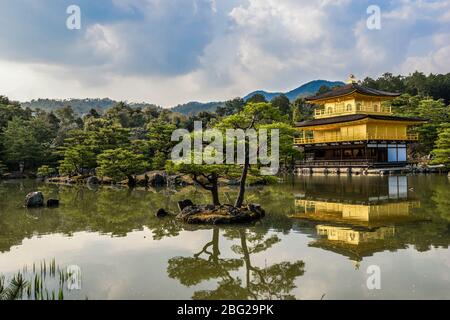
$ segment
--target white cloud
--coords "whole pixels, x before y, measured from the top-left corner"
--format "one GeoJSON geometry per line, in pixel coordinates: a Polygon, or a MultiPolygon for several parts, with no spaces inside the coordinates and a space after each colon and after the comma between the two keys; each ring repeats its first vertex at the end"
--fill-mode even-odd
{"type": "MultiPolygon", "coordinates": [[[[15,33],[1,31],[0,56],[2,70],[25,70],[20,77],[15,75],[8,81],[0,81],[0,91],[20,100],[41,97],[109,97],[133,101],[147,101],[168,106],[193,100],[206,101],[228,99],[256,89],[287,90],[313,79],[322,78],[333,80],[345,79],[350,72],[360,77],[371,76],[375,77],[385,72],[409,72],[416,68],[428,72],[449,72],[448,60],[450,1],[404,0],[393,2],[382,2],[382,29],[378,31],[366,29],[367,9],[370,1],[344,0],[334,1],[278,0],[111,0],[100,3],[80,0],[85,26],[81,33],[68,33],[53,16],[60,9],[51,6],[49,16],[36,15],[29,19],[21,16],[19,7],[31,0],[22,0],[0,5],[0,25],[7,23],[15,33]]],[[[40,10],[38,5],[29,10],[40,10]]],[[[61,19],[64,26],[64,14],[61,19]]]]}
{"type": "Polygon", "coordinates": [[[425,73],[443,73],[448,72],[450,57],[450,44],[437,50],[429,53],[425,56],[412,57],[408,57],[405,62],[401,65],[400,72],[407,74],[419,70],[425,73]]]}

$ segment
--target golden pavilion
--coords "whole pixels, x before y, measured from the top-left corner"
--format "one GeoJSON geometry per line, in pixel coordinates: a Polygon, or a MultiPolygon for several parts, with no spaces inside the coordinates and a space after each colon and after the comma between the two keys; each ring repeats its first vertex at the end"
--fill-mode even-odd
{"type": "Polygon", "coordinates": [[[328,168],[351,167],[368,168],[391,167],[405,167],[408,163],[407,148],[410,143],[418,141],[418,135],[410,132],[410,127],[425,123],[424,119],[393,116],[391,107],[384,103],[401,95],[360,86],[352,75],[347,85],[335,88],[331,91],[323,94],[306,98],[307,102],[317,106],[314,120],[297,123],[296,126],[300,133],[300,137],[294,140],[295,145],[303,148],[305,153],[305,160],[300,167],[317,167],[328,168]]]}

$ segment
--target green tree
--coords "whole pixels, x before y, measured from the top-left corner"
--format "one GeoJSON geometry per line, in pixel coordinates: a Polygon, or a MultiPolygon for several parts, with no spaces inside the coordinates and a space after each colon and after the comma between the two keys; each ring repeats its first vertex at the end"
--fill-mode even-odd
{"type": "MultiPolygon", "coordinates": [[[[9,121],[11,121],[14,117],[25,120],[30,120],[32,117],[32,111],[29,109],[25,109],[21,108],[18,104],[4,104],[0,101],[0,131],[4,129],[7,125],[9,121]]],[[[9,102],[9,100],[3,100],[3,102],[9,102]]]]}
{"type": "Polygon", "coordinates": [[[272,106],[278,109],[282,115],[286,115],[290,117],[291,117],[291,108],[290,101],[286,95],[282,94],[272,99],[271,102],[272,106]]]}
{"type": "Polygon", "coordinates": [[[395,76],[391,73],[385,73],[377,80],[378,84],[378,89],[390,92],[405,92],[405,88],[404,77],[400,75],[395,76]]]}
{"type": "Polygon", "coordinates": [[[444,164],[448,167],[450,167],[450,124],[445,124],[447,125],[444,125],[441,132],[439,133],[435,148],[433,151],[434,159],[433,158],[433,163],[438,164],[444,164]]]}
{"type": "Polygon", "coordinates": [[[427,87],[426,89],[427,83],[427,77],[424,73],[416,71],[412,74],[406,78],[405,83],[406,81],[406,92],[414,96],[416,95],[425,96],[427,95],[427,87]]]}
{"type": "Polygon", "coordinates": [[[80,123],[81,119],[79,119],[74,111],[71,106],[64,106],[66,107],[59,108],[55,110],[55,113],[59,120],[60,120],[63,127],[70,127],[79,126],[81,122],[80,123]]]}
{"type": "Polygon", "coordinates": [[[146,121],[144,114],[140,108],[134,108],[128,105],[124,102],[119,102],[111,108],[107,110],[105,114],[105,118],[119,124],[124,128],[130,128],[141,127],[145,125],[146,121]]]}
{"type": "MultiPolygon", "coordinates": [[[[287,122],[287,118],[282,116],[279,110],[275,108],[269,103],[248,103],[240,113],[228,117],[222,120],[216,127],[223,130],[231,129],[244,131],[253,129],[256,130],[264,128],[265,125],[273,125],[277,123],[287,122]]],[[[250,150],[249,140],[247,136],[244,141],[237,141],[237,143],[244,143],[245,147],[245,159],[240,179],[240,184],[239,193],[235,203],[235,207],[242,207],[244,202],[247,179],[251,167],[249,154],[250,150]]],[[[292,138],[290,144],[292,148],[292,138]]]]}
{"type": "Polygon", "coordinates": [[[13,167],[18,168],[19,164],[23,163],[25,168],[35,169],[39,165],[48,161],[50,154],[50,148],[52,137],[51,129],[43,122],[39,119],[26,120],[16,117],[15,117],[10,121],[9,121],[3,133],[4,152],[6,161],[13,167]]]}
{"type": "Polygon", "coordinates": [[[226,101],[224,106],[222,107],[218,107],[216,111],[217,114],[221,117],[228,116],[238,112],[242,111],[245,105],[245,101],[241,98],[235,98],[235,99],[227,101],[226,101]]]}
{"type": "Polygon", "coordinates": [[[395,115],[399,116],[414,117],[418,117],[429,120],[428,123],[418,126],[412,129],[414,132],[419,134],[419,143],[412,145],[411,150],[413,155],[424,156],[429,155],[432,150],[437,139],[439,130],[442,124],[448,123],[450,120],[450,106],[446,106],[443,100],[434,100],[430,98],[423,98],[419,96],[412,96],[408,94],[404,94],[390,102],[395,115]]]}
{"type": "Polygon", "coordinates": [[[314,106],[305,102],[304,98],[298,97],[292,104],[292,118],[293,122],[299,122],[308,120],[312,120],[314,115],[314,106]]]}
{"type": "Polygon", "coordinates": [[[190,164],[167,162],[166,169],[170,172],[177,172],[190,175],[195,182],[199,185],[206,190],[211,192],[212,201],[215,206],[219,206],[221,204],[219,194],[219,178],[224,177],[228,177],[231,173],[234,167],[229,165],[216,165],[194,164],[190,164]]]}
{"type": "Polygon", "coordinates": [[[255,94],[247,100],[247,103],[266,103],[268,102],[264,95],[260,93],[257,93],[255,94]]]}
{"type": "Polygon", "coordinates": [[[316,94],[316,96],[324,94],[329,92],[333,90],[328,86],[326,85],[322,85],[319,89],[316,94]]]}
{"type": "Polygon", "coordinates": [[[45,165],[38,168],[37,174],[39,177],[46,178],[56,173],[56,171],[55,169],[48,166],[49,165],[45,165]]]}
{"type": "Polygon", "coordinates": [[[84,130],[75,130],[69,131],[68,136],[65,140],[63,146],[59,148],[58,153],[62,158],[59,169],[60,173],[65,174],[81,174],[87,170],[93,171],[97,166],[97,156],[106,150],[111,150],[122,147],[128,147],[131,145],[130,136],[130,130],[123,127],[119,124],[112,123],[110,120],[89,118],[84,125],[84,130]]]}
{"type": "Polygon", "coordinates": [[[89,132],[81,130],[75,130],[70,132],[68,138],[65,139],[64,144],[57,153],[62,156],[62,160],[60,160],[59,171],[60,174],[81,174],[84,169],[93,169],[96,165],[96,155],[93,146],[89,144],[89,132]]]}
{"type": "Polygon", "coordinates": [[[113,150],[107,150],[100,154],[97,161],[99,166],[96,173],[103,177],[110,177],[115,182],[119,182],[124,179],[128,179],[128,185],[132,187],[136,185],[136,175],[141,173],[149,166],[142,154],[138,154],[123,148],[118,148],[113,150]]]}
{"type": "Polygon", "coordinates": [[[175,144],[175,143],[171,141],[172,134],[177,128],[174,124],[168,123],[157,119],[150,122],[147,126],[147,140],[143,147],[146,156],[152,163],[152,168],[157,170],[159,169],[163,169],[165,164],[163,163],[169,158],[171,151],[175,144]]]}

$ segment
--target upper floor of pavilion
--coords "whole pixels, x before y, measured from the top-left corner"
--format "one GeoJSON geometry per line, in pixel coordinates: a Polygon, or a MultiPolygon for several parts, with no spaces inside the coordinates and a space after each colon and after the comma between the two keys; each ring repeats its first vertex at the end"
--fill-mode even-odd
{"type": "Polygon", "coordinates": [[[392,108],[383,104],[384,101],[389,101],[401,95],[398,93],[392,93],[365,87],[358,84],[354,76],[352,74],[347,85],[335,88],[329,92],[315,96],[308,97],[305,101],[321,106],[315,110],[315,118],[318,119],[334,117],[338,116],[358,114],[373,115],[382,115],[387,116],[392,115],[392,108]]]}

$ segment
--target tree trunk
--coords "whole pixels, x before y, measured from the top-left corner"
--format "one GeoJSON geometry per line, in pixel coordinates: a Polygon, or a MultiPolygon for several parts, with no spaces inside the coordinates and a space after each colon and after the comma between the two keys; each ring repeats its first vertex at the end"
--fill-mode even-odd
{"type": "Polygon", "coordinates": [[[246,264],[246,286],[249,291],[250,289],[250,279],[251,263],[250,256],[246,241],[246,236],[245,231],[239,230],[240,237],[241,241],[242,252],[244,256],[245,266],[246,264]]]}
{"type": "Polygon", "coordinates": [[[212,186],[211,187],[211,191],[213,200],[213,204],[216,206],[220,206],[221,205],[220,202],[218,188],[218,177],[215,177],[211,182],[212,186]]]}
{"type": "Polygon", "coordinates": [[[132,188],[134,188],[136,185],[136,180],[132,175],[128,175],[130,176],[127,176],[128,180],[128,186],[132,188]]]}
{"type": "Polygon", "coordinates": [[[243,170],[241,177],[240,184],[239,193],[234,207],[241,208],[242,206],[245,198],[246,182],[250,165],[249,152],[248,143],[246,143],[246,148],[245,152],[246,152],[245,158],[245,162],[243,170]]]}

